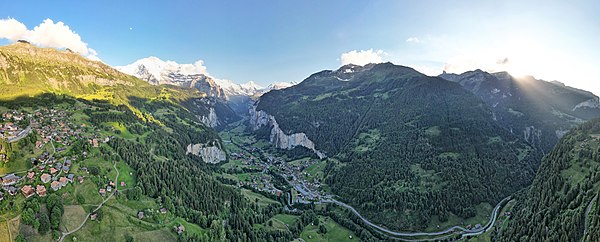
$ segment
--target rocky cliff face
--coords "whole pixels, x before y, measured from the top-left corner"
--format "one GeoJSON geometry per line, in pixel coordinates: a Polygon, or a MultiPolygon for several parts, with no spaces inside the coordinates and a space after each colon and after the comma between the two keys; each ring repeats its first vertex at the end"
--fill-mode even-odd
{"type": "Polygon", "coordinates": [[[192,154],[198,156],[202,158],[204,162],[214,164],[216,164],[222,161],[226,161],[226,153],[217,146],[209,146],[205,144],[188,144],[186,154],[192,154]]]}
{"type": "Polygon", "coordinates": [[[575,111],[578,109],[588,108],[593,109],[600,109],[600,99],[599,97],[595,97],[580,103],[575,106],[572,110],[575,111]]]}
{"type": "Polygon", "coordinates": [[[280,128],[277,122],[274,117],[261,110],[262,111],[257,111],[254,105],[250,110],[250,126],[255,130],[256,130],[264,126],[271,127],[270,138],[270,142],[278,148],[290,150],[298,146],[304,147],[314,152],[321,159],[326,157],[325,153],[322,152],[316,149],[314,142],[309,139],[304,133],[285,134],[280,128]]]}
{"type": "Polygon", "coordinates": [[[199,118],[203,124],[212,128],[219,126],[220,124],[219,120],[214,108],[210,107],[208,116],[200,116],[199,118]]]}

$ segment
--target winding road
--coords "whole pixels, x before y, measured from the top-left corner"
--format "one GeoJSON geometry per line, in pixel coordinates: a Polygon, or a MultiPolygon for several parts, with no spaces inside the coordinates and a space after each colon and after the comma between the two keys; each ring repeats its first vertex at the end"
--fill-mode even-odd
{"type": "Polygon", "coordinates": [[[588,231],[589,223],[589,214],[591,210],[592,206],[596,200],[598,196],[598,194],[596,194],[596,195],[589,203],[586,210],[585,215],[584,230],[582,238],[582,242],[584,241],[588,231]]]}
{"type": "MultiPolygon", "coordinates": [[[[112,193],[97,206],[92,212],[87,214],[85,219],[84,220],[78,227],[71,231],[64,232],[58,241],[61,242],[63,241],[65,237],[71,234],[76,232],[82,228],[88,220],[90,218],[91,214],[96,212],[100,209],[101,209],[104,204],[111,198],[112,198],[114,194],[117,190],[117,186],[116,185],[112,193]]],[[[116,170],[117,174],[115,178],[115,184],[118,184],[118,178],[120,173],[116,167],[116,162],[113,162],[113,166],[116,170]]]]}
{"type": "MultiPolygon", "coordinates": [[[[332,198],[330,196],[320,200],[321,203],[332,203],[346,208],[350,210],[361,219],[364,223],[373,228],[378,232],[394,238],[396,238],[392,236],[401,237],[437,236],[443,236],[426,240],[444,239],[454,232],[458,230],[462,237],[478,235],[491,230],[496,221],[501,208],[504,204],[513,198],[509,196],[501,200],[494,208],[487,224],[477,229],[469,229],[459,226],[454,226],[442,231],[434,232],[399,232],[390,230],[373,223],[365,218],[353,207],[347,204],[332,198]]],[[[286,179],[287,182],[305,197],[314,198],[318,196],[308,189],[304,189],[301,185],[304,183],[294,183],[291,181],[286,179]]],[[[247,150],[243,147],[230,140],[234,145],[254,156],[252,151],[247,150]]],[[[409,239],[403,239],[405,240],[412,241],[409,239]]],[[[255,157],[262,162],[259,158],[255,157]]]]}
{"type": "Polygon", "coordinates": [[[472,236],[481,234],[490,230],[495,222],[502,204],[511,199],[511,197],[509,196],[500,201],[496,206],[492,212],[492,216],[486,225],[481,228],[477,229],[473,229],[469,230],[460,226],[454,226],[445,230],[436,232],[398,232],[387,229],[373,223],[363,217],[356,209],[349,205],[334,199],[323,200],[322,202],[329,203],[333,203],[346,208],[350,210],[358,216],[363,222],[372,227],[382,232],[392,235],[402,237],[432,236],[444,235],[450,233],[454,231],[459,231],[466,232],[461,236],[472,236]]]}

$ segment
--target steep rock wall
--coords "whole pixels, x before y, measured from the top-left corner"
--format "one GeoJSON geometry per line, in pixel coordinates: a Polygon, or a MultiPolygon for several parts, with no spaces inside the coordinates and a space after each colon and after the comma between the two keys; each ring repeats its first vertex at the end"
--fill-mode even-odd
{"type": "Polygon", "coordinates": [[[200,116],[199,118],[203,124],[212,128],[216,127],[221,124],[220,123],[217,115],[214,108],[210,107],[208,116],[200,116]]]}
{"type": "Polygon", "coordinates": [[[204,162],[214,164],[216,164],[222,161],[226,161],[226,153],[217,146],[208,146],[204,144],[188,144],[186,154],[192,154],[198,156],[202,158],[204,162]]]}
{"type": "Polygon", "coordinates": [[[290,150],[297,146],[301,146],[306,148],[314,152],[321,159],[326,157],[325,153],[320,151],[316,149],[314,142],[309,139],[304,133],[285,134],[280,128],[275,118],[263,111],[257,111],[256,106],[252,106],[250,110],[250,125],[254,131],[264,126],[271,127],[270,138],[270,142],[276,146],[277,148],[290,150]]]}

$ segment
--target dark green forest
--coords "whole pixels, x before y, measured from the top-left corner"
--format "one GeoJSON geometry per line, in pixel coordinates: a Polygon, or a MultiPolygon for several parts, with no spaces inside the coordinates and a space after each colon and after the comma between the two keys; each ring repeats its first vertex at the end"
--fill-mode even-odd
{"type": "Polygon", "coordinates": [[[355,68],[364,69],[351,73],[344,73],[345,66],[336,71],[325,71],[314,74],[299,84],[290,88],[269,92],[261,97],[257,108],[275,116],[283,131],[287,133],[304,132],[316,143],[317,148],[342,161],[343,166],[328,165],[327,183],[337,195],[376,222],[395,229],[416,230],[425,228],[434,214],[444,221],[452,214],[465,218],[474,216],[476,212],[474,206],[483,202],[495,204],[503,198],[529,185],[532,180],[539,161],[540,153],[497,124],[492,118],[491,112],[481,100],[457,84],[439,78],[426,76],[406,67],[386,63],[355,68]]]}
{"type": "Polygon", "coordinates": [[[496,236],[496,241],[600,241],[600,204],[599,200],[600,188],[600,119],[594,119],[570,131],[543,160],[531,188],[517,196],[517,204],[514,209],[514,214],[508,225],[508,228],[496,236]],[[584,237],[586,219],[588,227],[584,237]]]}

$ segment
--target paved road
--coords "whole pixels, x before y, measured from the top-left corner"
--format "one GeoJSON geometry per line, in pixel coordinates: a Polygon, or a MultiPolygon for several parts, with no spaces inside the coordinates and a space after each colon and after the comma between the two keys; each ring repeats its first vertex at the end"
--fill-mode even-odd
{"type": "MultiPolygon", "coordinates": [[[[82,228],[88,220],[90,218],[91,214],[96,212],[97,211],[102,208],[102,207],[109,199],[113,197],[114,193],[118,190],[116,185],[112,193],[98,205],[98,207],[93,210],[92,213],[87,213],[86,217],[82,223],[76,228],[72,231],[64,232],[58,241],[61,242],[63,241],[65,237],[71,234],[76,232],[82,228]]],[[[120,173],[116,167],[116,163],[113,163],[113,167],[114,167],[117,173],[116,177],[115,178],[115,184],[118,184],[118,178],[120,173]]]]}
{"type": "Polygon", "coordinates": [[[488,223],[483,227],[479,229],[473,229],[469,230],[460,226],[454,226],[445,230],[436,232],[400,232],[392,231],[377,225],[364,218],[358,211],[351,206],[342,202],[338,201],[334,199],[323,200],[322,202],[334,203],[343,207],[350,209],[354,213],[364,222],[368,225],[376,229],[388,234],[401,237],[433,236],[444,235],[456,231],[460,231],[464,232],[463,236],[470,236],[477,235],[490,230],[495,222],[496,221],[499,210],[503,203],[511,199],[510,195],[509,197],[505,198],[497,204],[492,213],[492,215],[488,223]]]}
{"type": "MultiPolygon", "coordinates": [[[[349,205],[331,198],[320,199],[320,201],[324,203],[333,203],[351,210],[354,213],[366,224],[385,234],[401,237],[435,236],[444,235],[443,237],[447,237],[450,232],[459,231],[465,236],[474,236],[489,231],[493,226],[497,218],[500,209],[505,202],[511,200],[511,195],[502,200],[496,205],[491,214],[490,219],[486,225],[478,229],[467,229],[460,226],[454,226],[445,230],[436,232],[398,232],[389,230],[373,223],[362,216],[356,209],[349,205]]],[[[301,184],[295,183],[285,180],[304,196],[313,198],[317,196],[312,191],[303,188],[301,184]]],[[[254,154],[243,147],[233,142],[231,142],[235,145],[253,155],[254,154]]],[[[439,240],[444,238],[435,238],[439,240]]]]}
{"type": "Polygon", "coordinates": [[[596,200],[598,196],[598,194],[596,194],[596,195],[590,202],[587,207],[585,214],[584,230],[582,238],[582,242],[584,241],[588,231],[589,221],[589,213],[591,210],[593,204],[596,200]]]}
{"type": "Polygon", "coordinates": [[[20,132],[19,133],[17,136],[9,139],[8,140],[9,143],[16,142],[25,137],[30,133],[31,133],[32,130],[30,126],[27,126],[25,129],[20,132]]]}

